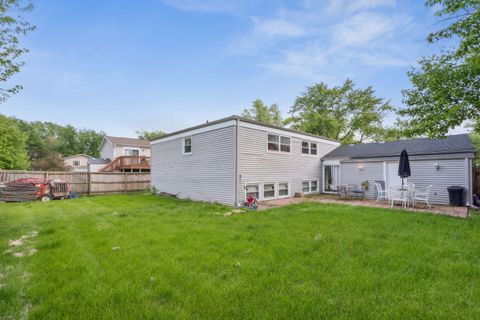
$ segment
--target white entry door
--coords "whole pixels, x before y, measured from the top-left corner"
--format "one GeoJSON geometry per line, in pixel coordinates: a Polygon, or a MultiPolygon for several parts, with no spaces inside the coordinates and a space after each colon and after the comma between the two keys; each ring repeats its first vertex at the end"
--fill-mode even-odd
{"type": "MultiPolygon", "coordinates": [[[[398,175],[398,162],[387,162],[387,175],[386,188],[389,188],[393,186],[400,186],[402,185],[402,181],[400,177],[398,175]]],[[[406,180],[405,178],[404,183],[406,180]]]]}

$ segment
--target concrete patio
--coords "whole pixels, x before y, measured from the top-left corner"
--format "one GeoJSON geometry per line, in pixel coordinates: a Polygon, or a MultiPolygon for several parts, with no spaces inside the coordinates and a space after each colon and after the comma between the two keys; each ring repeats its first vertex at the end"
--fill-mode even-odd
{"type": "MultiPolygon", "coordinates": [[[[296,203],[311,202],[315,202],[327,204],[341,204],[355,206],[360,206],[382,208],[391,208],[387,201],[381,201],[377,203],[373,200],[363,199],[365,200],[351,200],[339,199],[337,195],[327,195],[323,194],[319,195],[301,197],[289,198],[259,202],[258,210],[264,210],[283,206],[296,203]]],[[[403,210],[415,212],[432,213],[430,214],[446,215],[461,218],[468,218],[469,207],[465,207],[433,204],[431,209],[425,204],[416,204],[415,207],[404,208],[400,205],[395,205],[391,210],[403,210]]]]}

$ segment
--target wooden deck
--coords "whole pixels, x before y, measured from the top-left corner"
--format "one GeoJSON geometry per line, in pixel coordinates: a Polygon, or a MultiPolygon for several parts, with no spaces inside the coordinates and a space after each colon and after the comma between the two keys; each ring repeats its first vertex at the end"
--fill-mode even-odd
{"type": "Polygon", "coordinates": [[[150,157],[142,156],[121,156],[116,158],[110,163],[100,170],[100,172],[150,172],[150,157]]]}

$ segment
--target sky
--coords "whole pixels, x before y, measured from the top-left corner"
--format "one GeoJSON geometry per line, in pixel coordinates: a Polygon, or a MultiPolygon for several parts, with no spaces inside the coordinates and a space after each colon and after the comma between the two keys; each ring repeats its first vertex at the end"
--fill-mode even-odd
{"type": "MultiPolygon", "coordinates": [[[[268,104],[277,103],[285,116],[298,95],[311,85],[322,81],[334,87],[350,77],[360,89],[372,85],[378,96],[390,100],[394,106],[402,106],[401,90],[410,86],[406,73],[422,55],[427,55],[433,50],[425,41],[427,34],[436,28],[433,8],[425,8],[423,0],[294,0],[290,1],[258,0],[155,0],[129,1],[107,0],[79,1],[43,0],[34,2],[34,10],[24,17],[38,28],[22,40],[22,45],[31,51],[22,58],[26,63],[21,72],[12,79],[13,83],[23,84],[23,90],[0,106],[0,113],[31,121],[40,120],[105,131],[109,135],[135,137],[136,130],[159,130],[170,132],[242,112],[257,98],[268,104]]],[[[393,122],[393,115],[387,119],[387,124],[393,122]]]]}

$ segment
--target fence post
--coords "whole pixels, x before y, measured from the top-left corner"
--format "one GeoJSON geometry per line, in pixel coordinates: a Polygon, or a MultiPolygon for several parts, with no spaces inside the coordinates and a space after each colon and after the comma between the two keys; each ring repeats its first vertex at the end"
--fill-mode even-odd
{"type": "Polygon", "coordinates": [[[44,180],[47,180],[48,178],[48,171],[44,171],[44,180]]]}
{"type": "Polygon", "coordinates": [[[128,174],[126,171],[124,174],[124,183],[125,187],[124,185],[125,194],[127,194],[128,190],[128,174]]]}
{"type": "Polygon", "coordinates": [[[87,194],[90,195],[91,195],[91,173],[92,172],[88,171],[87,176],[87,194]]]}

